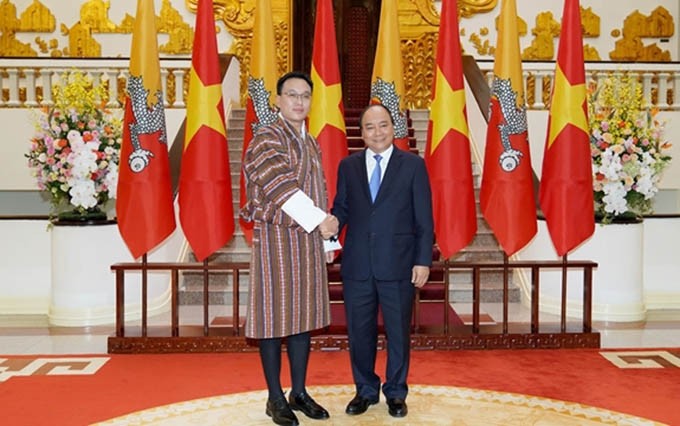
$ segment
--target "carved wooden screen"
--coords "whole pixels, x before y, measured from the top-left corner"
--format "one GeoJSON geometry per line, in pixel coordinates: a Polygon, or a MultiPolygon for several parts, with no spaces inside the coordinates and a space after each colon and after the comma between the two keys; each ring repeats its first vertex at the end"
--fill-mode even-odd
{"type": "Polygon", "coordinates": [[[344,43],[342,55],[343,91],[345,105],[349,108],[361,108],[369,103],[370,97],[370,88],[373,57],[371,53],[375,47],[370,44],[372,27],[369,14],[369,10],[361,6],[354,6],[347,9],[344,21],[344,43]]]}

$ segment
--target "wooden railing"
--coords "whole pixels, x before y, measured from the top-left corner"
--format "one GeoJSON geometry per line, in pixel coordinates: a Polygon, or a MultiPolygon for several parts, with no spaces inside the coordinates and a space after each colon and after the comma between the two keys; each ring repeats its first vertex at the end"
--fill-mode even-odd
{"type": "MultiPolygon", "coordinates": [[[[565,348],[600,347],[600,334],[592,329],[591,313],[592,307],[592,276],[597,264],[590,261],[569,261],[452,262],[435,262],[431,270],[444,278],[440,282],[432,281],[416,292],[412,344],[413,349],[484,349],[507,348],[565,348]],[[419,320],[419,312],[423,303],[439,302],[449,307],[449,294],[452,288],[448,278],[454,270],[470,271],[473,285],[472,324],[449,326],[449,309],[443,309],[442,321],[438,326],[422,329],[419,320]],[[504,271],[503,317],[500,324],[488,325],[481,323],[480,275],[483,271],[500,269],[504,271]],[[562,309],[559,323],[541,323],[539,313],[540,291],[540,272],[546,269],[561,269],[563,274],[562,293],[562,309]],[[507,276],[516,269],[529,269],[531,278],[531,321],[511,321],[508,315],[509,306],[507,276]],[[571,269],[583,270],[583,316],[577,325],[568,322],[566,315],[566,272],[571,269]],[[426,289],[435,296],[422,297],[426,289]]],[[[241,278],[248,270],[248,263],[120,263],[110,266],[116,276],[116,335],[109,338],[108,349],[110,353],[175,352],[215,352],[256,350],[256,346],[243,336],[239,298],[241,278]],[[145,275],[151,271],[169,271],[171,276],[171,320],[167,326],[148,326],[145,275]],[[203,324],[180,326],[179,296],[179,272],[190,271],[203,271],[204,281],[203,296],[203,324]],[[228,273],[232,279],[232,309],[231,324],[216,326],[210,325],[208,291],[210,274],[216,272],[228,273]],[[140,326],[125,326],[125,276],[127,272],[141,272],[141,313],[140,326]]],[[[344,349],[348,347],[346,330],[331,323],[330,328],[313,333],[313,348],[319,350],[344,349]]],[[[337,275],[339,265],[329,265],[329,275],[337,275]]],[[[342,285],[337,280],[329,286],[342,285]]],[[[385,338],[381,335],[381,345],[385,338]]]]}

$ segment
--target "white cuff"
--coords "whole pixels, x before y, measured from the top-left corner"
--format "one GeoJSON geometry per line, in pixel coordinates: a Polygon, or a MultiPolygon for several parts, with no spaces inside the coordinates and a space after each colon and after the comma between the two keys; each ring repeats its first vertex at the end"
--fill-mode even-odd
{"type": "Polygon", "coordinates": [[[306,232],[310,233],[326,218],[327,213],[315,206],[313,200],[306,195],[302,190],[297,190],[282,206],[282,210],[300,225],[306,232]]]}
{"type": "Polygon", "coordinates": [[[334,251],[336,250],[340,250],[342,247],[339,241],[335,237],[328,240],[323,240],[324,250],[326,252],[334,251]]]}

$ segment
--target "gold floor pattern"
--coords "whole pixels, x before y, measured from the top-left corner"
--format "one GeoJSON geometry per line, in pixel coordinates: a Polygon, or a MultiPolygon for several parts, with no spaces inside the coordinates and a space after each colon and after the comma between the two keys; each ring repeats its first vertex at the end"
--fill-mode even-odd
{"type": "MultiPolygon", "coordinates": [[[[406,418],[396,419],[389,416],[384,401],[370,407],[367,412],[359,416],[349,416],[344,413],[345,406],[354,394],[354,385],[310,386],[308,392],[331,413],[329,420],[311,420],[298,413],[301,425],[337,426],[341,425],[409,425],[492,426],[538,426],[653,425],[664,425],[650,420],[585,405],[531,396],[458,387],[410,385],[408,400],[409,412],[406,418]]],[[[193,400],[152,408],[102,422],[95,425],[151,425],[176,426],[197,425],[208,426],[215,425],[270,426],[274,424],[264,413],[267,391],[255,391],[193,400]]]]}

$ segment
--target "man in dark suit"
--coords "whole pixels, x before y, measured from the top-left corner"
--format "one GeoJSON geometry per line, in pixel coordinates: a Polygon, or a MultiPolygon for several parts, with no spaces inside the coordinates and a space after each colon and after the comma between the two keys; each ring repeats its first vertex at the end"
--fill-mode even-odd
{"type": "Polygon", "coordinates": [[[361,135],[368,149],[346,157],[339,165],[337,191],[331,213],[339,219],[340,229],[346,227],[341,269],[353,377],[356,387],[356,394],[346,408],[346,413],[353,415],[361,414],[378,401],[382,381],[375,371],[378,331],[378,308],[382,313],[387,339],[387,357],[386,376],[382,389],[391,415],[395,417],[406,416],[407,377],[409,368],[410,334],[414,288],[423,286],[427,281],[432,260],[433,230],[431,191],[424,161],[418,156],[393,147],[394,129],[389,111],[381,104],[366,107],[360,117],[361,135]]]}

